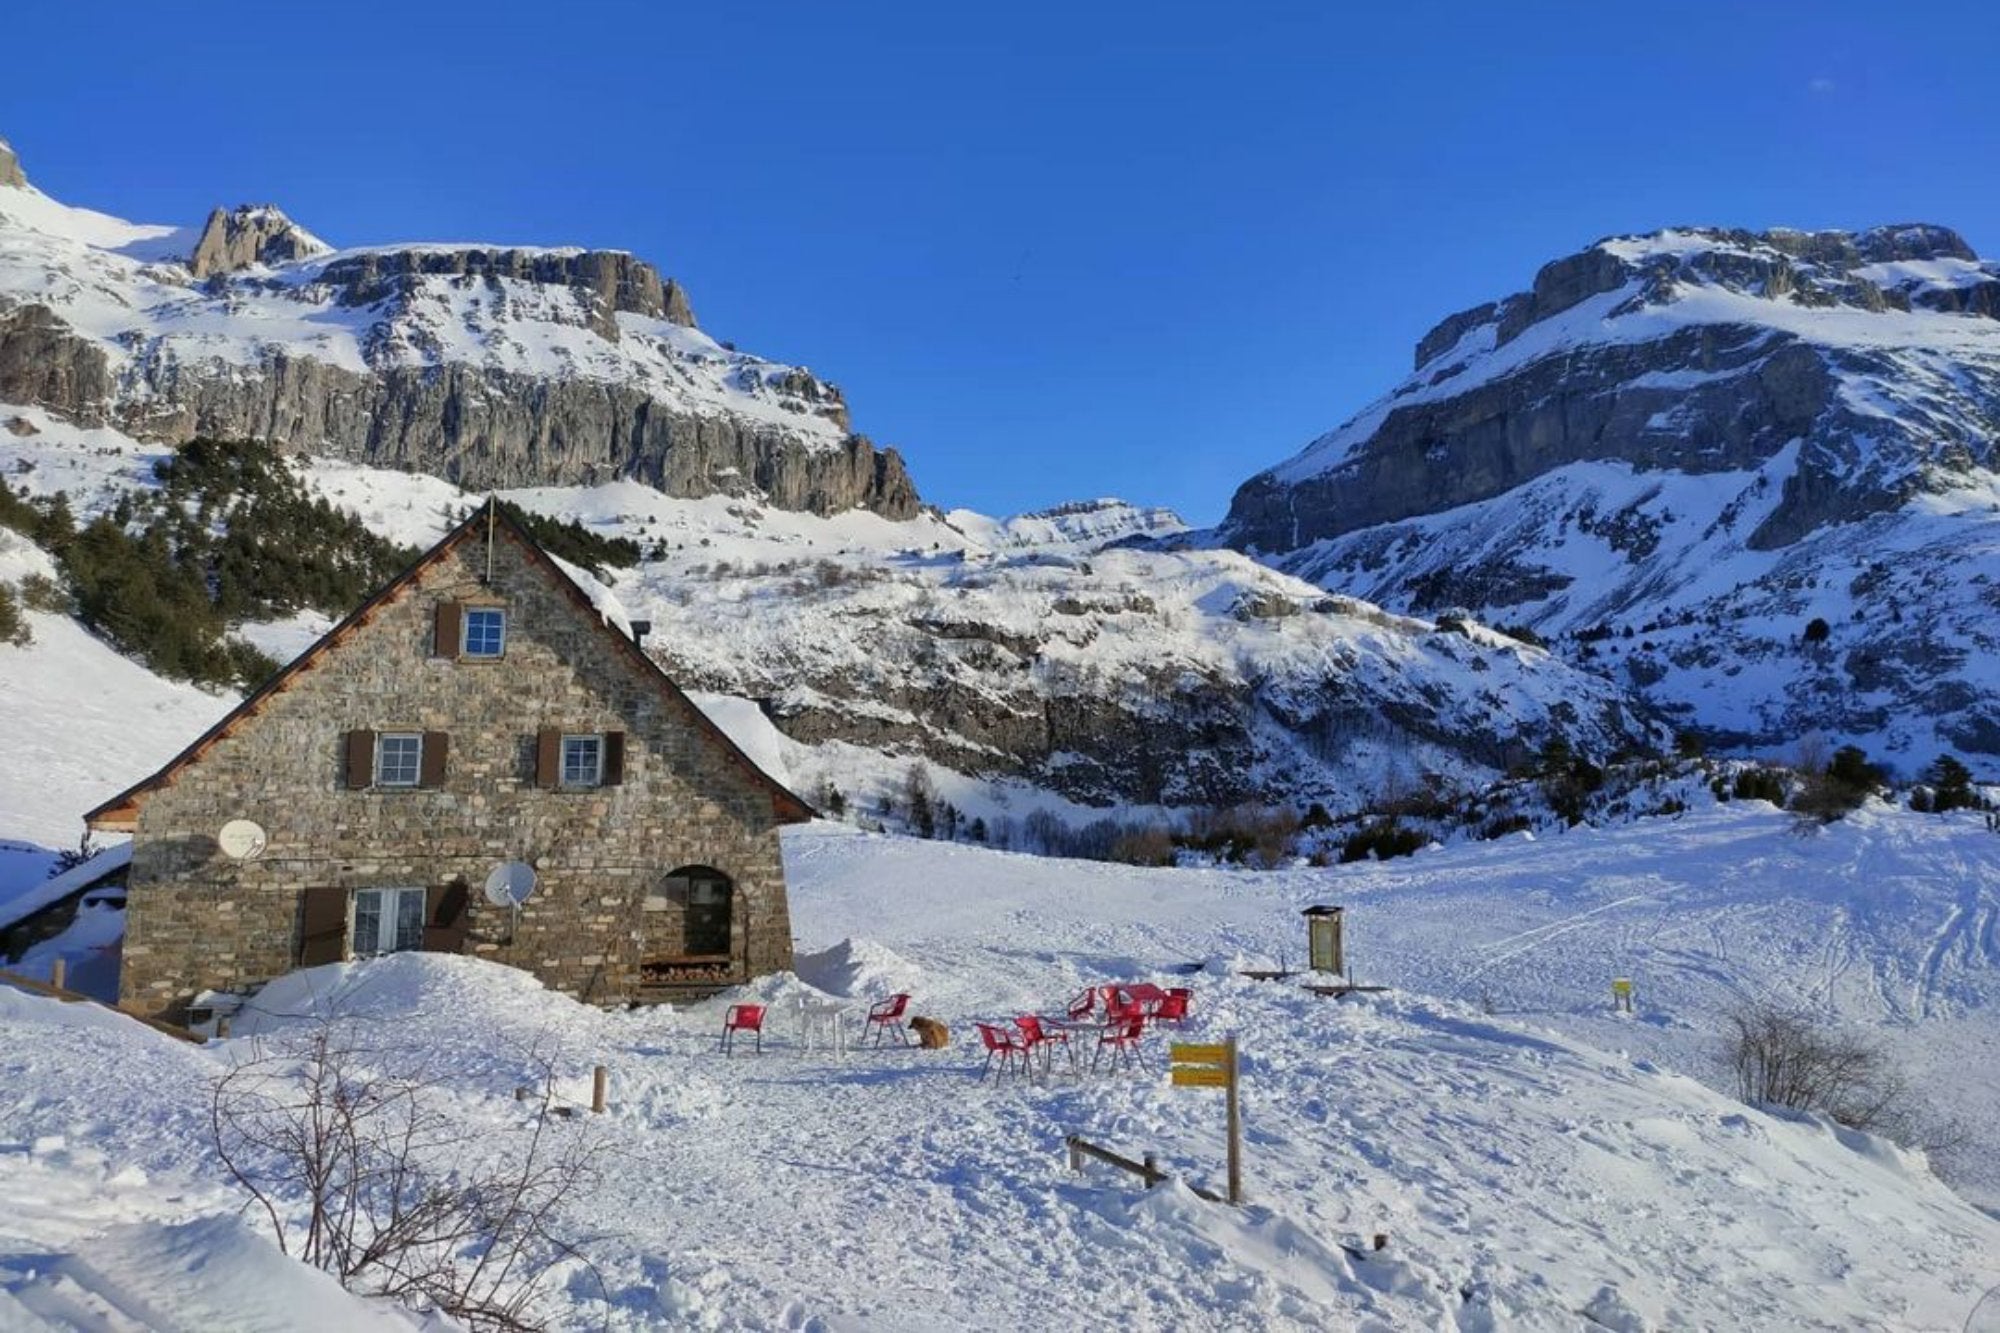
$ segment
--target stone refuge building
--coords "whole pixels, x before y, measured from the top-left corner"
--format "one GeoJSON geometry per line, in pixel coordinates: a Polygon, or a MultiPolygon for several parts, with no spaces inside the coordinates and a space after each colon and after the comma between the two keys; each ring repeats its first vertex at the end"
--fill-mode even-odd
{"type": "Polygon", "coordinates": [[[90,828],[133,835],[119,1003],[138,1014],[181,1019],[202,991],[244,993],[293,968],[408,949],[462,952],[530,970],[550,986],[597,1004],[691,997],[793,965],[778,827],[811,818],[807,805],[756,766],[520,527],[489,505],[472,516],[164,768],[86,815],[90,828]],[[534,890],[518,908],[494,905],[484,890],[490,874],[506,861],[533,867],[534,890]],[[224,854],[217,835],[239,818],[262,827],[264,848],[240,859],[224,854]]]}

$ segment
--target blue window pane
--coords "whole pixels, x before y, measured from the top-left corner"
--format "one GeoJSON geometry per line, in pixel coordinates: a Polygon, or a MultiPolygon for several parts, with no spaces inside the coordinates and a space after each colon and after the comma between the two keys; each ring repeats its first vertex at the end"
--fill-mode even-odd
{"type": "Polygon", "coordinates": [[[505,637],[505,611],[492,608],[473,608],[466,611],[463,623],[463,654],[469,657],[498,657],[503,654],[505,637]]]}

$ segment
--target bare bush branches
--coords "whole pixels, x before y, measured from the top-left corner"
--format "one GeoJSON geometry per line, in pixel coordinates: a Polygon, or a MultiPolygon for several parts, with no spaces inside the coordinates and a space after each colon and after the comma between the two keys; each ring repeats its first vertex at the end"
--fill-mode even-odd
{"type": "Polygon", "coordinates": [[[1821,1114],[1843,1125],[1882,1136],[1926,1154],[1939,1173],[1950,1176],[1969,1137],[1964,1125],[1936,1113],[1897,1067],[1890,1051],[1876,1041],[1801,1013],[1749,1001],[1727,1015],[1726,1058],[1736,1077],[1738,1096],[1753,1103],[1821,1114]]]}
{"type": "Polygon", "coordinates": [[[1908,1097],[1908,1088],[1880,1046],[1864,1037],[1767,1004],[1745,1004],[1729,1014],[1728,1058],[1736,1078],[1738,1095],[1750,1102],[1823,1114],[1843,1124],[1865,1130],[1880,1126],[1885,1111],[1908,1097]]]}
{"type": "Polygon", "coordinates": [[[300,1039],[241,1061],[217,1079],[211,1101],[211,1141],[224,1166],[264,1212],[282,1249],[362,1292],[433,1306],[480,1330],[531,1330],[536,1299],[559,1264],[582,1257],[560,1233],[563,1208],[595,1183],[602,1147],[592,1136],[558,1117],[546,1075],[541,1099],[522,1108],[523,1120],[493,1144],[476,1143],[459,1120],[445,1113],[432,1081],[417,1071],[399,1068],[393,1054],[368,1047],[355,1029],[327,1022],[300,1039]]]}

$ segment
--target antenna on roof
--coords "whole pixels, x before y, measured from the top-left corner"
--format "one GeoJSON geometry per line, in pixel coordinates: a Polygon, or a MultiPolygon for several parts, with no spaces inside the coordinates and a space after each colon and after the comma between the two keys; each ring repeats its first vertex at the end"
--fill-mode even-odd
{"type": "Polygon", "coordinates": [[[497,509],[497,495],[489,493],[487,510],[486,557],[485,583],[490,586],[492,578],[492,571],[494,532],[497,509]]]}

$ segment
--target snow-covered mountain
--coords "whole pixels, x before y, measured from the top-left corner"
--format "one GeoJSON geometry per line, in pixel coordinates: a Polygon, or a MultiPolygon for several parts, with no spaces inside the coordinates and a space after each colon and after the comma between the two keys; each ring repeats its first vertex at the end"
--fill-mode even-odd
{"type": "Polygon", "coordinates": [[[267,204],[215,211],[201,228],[135,224],[52,200],[27,182],[10,150],[0,171],[0,401],[44,406],[84,425],[109,424],[137,438],[175,443],[197,436],[268,439],[298,450],[445,476],[472,487],[593,482],[630,475],[678,495],[755,494],[777,505],[829,514],[860,506],[898,518],[915,514],[919,499],[899,456],[853,433],[839,388],[803,370],[740,352],[700,331],[682,287],[628,253],[540,247],[424,244],[335,250],[267,204]]]}
{"type": "MultiPolygon", "coordinates": [[[[651,621],[646,647],[688,688],[747,702],[735,715],[793,786],[815,800],[831,785],[861,802],[901,792],[913,763],[931,765],[939,789],[969,814],[1022,815],[1044,804],[1214,806],[1251,798],[1352,809],[1391,785],[1414,789],[1426,773],[1475,786],[1556,731],[1599,756],[1659,739],[1622,690],[1535,647],[1471,624],[1444,627],[1329,594],[1233,551],[1153,549],[1185,526],[1168,514],[1107,500],[1001,521],[963,510],[897,522],[860,509],[826,517],[720,495],[687,500],[626,480],[590,488],[538,487],[502,493],[530,510],[635,541],[645,556],[632,568],[604,568],[605,598],[626,621],[651,621]]],[[[156,487],[156,450],[104,428],[80,429],[41,410],[0,406],[0,474],[17,493],[64,494],[81,517],[113,511],[122,496],[156,487]]],[[[427,546],[480,497],[442,480],[329,459],[305,459],[298,470],[313,492],[401,544],[427,546]]],[[[48,692],[92,672],[37,645],[0,651],[0,677],[49,676],[48,692]]],[[[280,661],[300,651],[331,622],[313,614],[238,631],[280,661]]]]}
{"type": "MultiPolygon", "coordinates": [[[[134,224],[57,202],[11,171],[0,174],[0,467],[14,492],[67,501],[85,519],[155,485],[160,448],[200,436],[273,442],[296,456],[322,495],[403,543],[426,546],[447,520],[494,486],[536,511],[639,542],[644,561],[606,574],[630,616],[654,623],[649,648],[691,688],[755,704],[802,791],[889,792],[921,761],[968,811],[1014,789],[1032,802],[1202,806],[1252,798],[1353,808],[1388,784],[1477,783],[1557,731],[1596,756],[1659,739],[1624,691],[1526,644],[1468,625],[1387,615],[1225,550],[1174,550],[1187,526],[1171,513],[1100,499],[1006,520],[921,506],[899,458],[851,434],[839,390],[803,371],[737,352],[701,333],[681,287],[625,253],[460,244],[336,249],[267,204],[213,212],[200,229],[134,224]]],[[[303,647],[323,618],[239,630],[280,659],[303,647]]]]}
{"type": "Polygon", "coordinates": [[[1908,771],[1943,749],[2000,756],[2000,689],[1992,582],[1999,573],[2000,272],[1944,227],[1910,224],[1855,233],[1681,230],[1609,239],[1542,269],[1530,291],[1447,318],[1419,343],[1414,373],[1366,411],[1238,490],[1222,537],[1322,586],[1422,613],[1463,606],[1493,621],[1585,638],[1582,651],[1691,727],[1738,746],[1784,747],[1809,730],[1858,741],[1908,771]]]}

